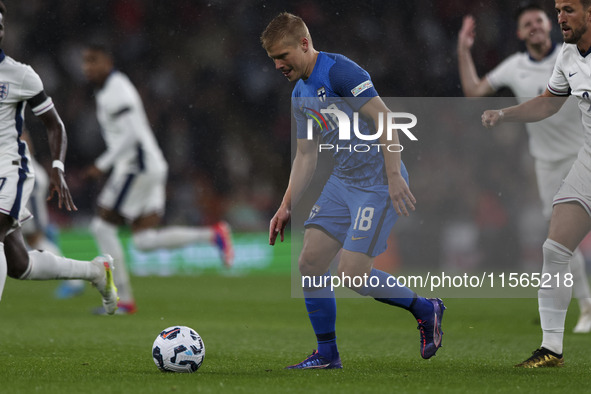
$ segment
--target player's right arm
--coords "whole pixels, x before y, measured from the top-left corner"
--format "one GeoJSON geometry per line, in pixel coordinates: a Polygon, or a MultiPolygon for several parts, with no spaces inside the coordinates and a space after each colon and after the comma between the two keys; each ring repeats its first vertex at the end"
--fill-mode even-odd
{"type": "Polygon", "coordinates": [[[488,127],[493,127],[501,122],[536,122],[547,118],[559,111],[566,101],[571,93],[571,88],[569,80],[565,72],[563,62],[565,61],[564,54],[569,47],[563,46],[555,63],[554,68],[546,89],[542,94],[532,99],[518,105],[498,110],[490,110],[484,111],[481,118],[483,126],[488,127]]]}
{"type": "Polygon", "coordinates": [[[482,115],[482,123],[486,128],[493,127],[502,122],[536,122],[547,118],[558,112],[569,96],[559,96],[552,94],[547,88],[543,94],[518,105],[498,110],[486,110],[482,115]]]}
{"type": "Polygon", "coordinates": [[[471,53],[471,49],[474,43],[475,37],[475,19],[470,15],[464,16],[462,27],[458,36],[458,45],[457,49],[458,57],[458,64],[461,84],[464,95],[468,97],[479,97],[492,95],[495,91],[489,82],[487,78],[479,78],[475,67],[471,53]]]}
{"type": "Polygon", "coordinates": [[[297,149],[291,172],[289,183],[280,206],[276,213],[270,221],[269,234],[269,244],[274,246],[278,233],[282,243],[284,240],[284,230],[291,216],[291,207],[299,201],[309,184],[315,171],[318,157],[318,138],[312,140],[302,139],[297,139],[297,149]]]}

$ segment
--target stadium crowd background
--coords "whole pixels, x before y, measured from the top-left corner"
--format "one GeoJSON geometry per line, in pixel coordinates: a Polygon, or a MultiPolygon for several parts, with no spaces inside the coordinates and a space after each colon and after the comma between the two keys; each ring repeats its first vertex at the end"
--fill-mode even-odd
{"type": "MultiPolygon", "coordinates": [[[[270,19],[284,9],[302,16],[309,26],[316,48],[345,54],[369,71],[381,97],[461,97],[456,56],[456,42],[463,15],[470,13],[477,18],[477,42],[472,53],[481,76],[507,56],[523,48],[516,38],[514,14],[517,4],[514,0],[439,0],[304,1],[85,0],[37,0],[23,1],[5,0],[8,10],[5,20],[7,31],[3,47],[7,54],[32,66],[41,76],[64,121],[69,135],[67,178],[80,212],[74,214],[52,211],[52,217],[61,226],[86,226],[92,213],[99,186],[84,180],[81,173],[104,149],[94,110],[92,91],[80,72],[81,50],[86,42],[106,42],[112,47],[118,68],[129,75],[142,95],[150,121],[170,166],[166,222],[180,224],[204,224],[225,217],[237,231],[265,231],[287,184],[291,157],[290,102],[291,84],[276,70],[259,43],[259,36],[270,19]]],[[[418,201],[417,211],[396,225],[400,252],[405,262],[454,261],[469,265],[486,259],[492,264],[529,259],[538,266],[540,247],[545,230],[524,132],[492,133],[483,129],[465,130],[444,126],[431,130],[402,155],[411,175],[411,187],[418,201]]],[[[32,133],[41,161],[47,165],[49,159],[42,129],[29,112],[27,124],[32,133]]],[[[553,21],[553,1],[544,2],[553,21]]],[[[560,43],[560,31],[555,27],[554,35],[560,43]]]]}

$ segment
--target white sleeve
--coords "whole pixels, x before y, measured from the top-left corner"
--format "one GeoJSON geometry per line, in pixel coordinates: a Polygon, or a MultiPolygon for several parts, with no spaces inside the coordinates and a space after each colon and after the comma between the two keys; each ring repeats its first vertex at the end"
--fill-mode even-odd
{"type": "Polygon", "coordinates": [[[554,70],[552,70],[552,75],[548,83],[548,90],[553,94],[557,96],[570,96],[570,86],[568,80],[564,74],[564,69],[562,65],[564,58],[564,51],[566,47],[566,44],[563,44],[557,59],[555,64],[554,62],[554,70]]]}
{"type": "Polygon", "coordinates": [[[562,50],[559,54],[554,67],[553,72],[548,83],[547,87],[550,92],[555,95],[560,96],[565,96],[570,95],[570,86],[566,77],[564,73],[562,65],[563,55],[564,51],[562,50]]]}
{"type": "Polygon", "coordinates": [[[118,84],[109,88],[108,99],[104,100],[102,105],[103,105],[106,113],[112,118],[116,118],[127,110],[133,109],[134,105],[134,102],[132,94],[129,90],[129,87],[122,83],[118,83],[118,84]]]}
{"type": "Polygon", "coordinates": [[[117,94],[110,94],[108,99],[105,103],[106,107],[105,109],[112,122],[113,127],[118,130],[122,130],[124,134],[122,139],[118,141],[117,146],[112,146],[95,160],[95,166],[102,171],[105,172],[113,166],[116,161],[123,153],[132,149],[139,140],[139,134],[136,130],[138,126],[134,120],[136,107],[133,97],[133,93],[128,85],[120,81],[115,87],[111,87],[111,92],[117,94]]]}
{"type": "Polygon", "coordinates": [[[514,56],[510,56],[502,62],[496,67],[486,75],[488,82],[492,88],[496,91],[504,87],[507,87],[511,85],[510,79],[515,72],[515,68],[513,60],[514,56]]]}
{"type": "Polygon", "coordinates": [[[125,130],[124,138],[120,141],[117,146],[111,149],[108,149],[95,160],[95,166],[104,173],[111,168],[119,156],[124,152],[133,148],[138,141],[133,120],[132,110],[130,110],[117,116],[117,126],[124,130],[125,130]]]}
{"type": "Polygon", "coordinates": [[[20,97],[26,101],[40,95],[44,96],[42,101],[33,100],[37,102],[32,108],[34,115],[38,116],[55,107],[50,97],[46,97],[43,93],[43,84],[37,73],[29,66],[27,66],[24,74],[20,92],[20,97]]]}

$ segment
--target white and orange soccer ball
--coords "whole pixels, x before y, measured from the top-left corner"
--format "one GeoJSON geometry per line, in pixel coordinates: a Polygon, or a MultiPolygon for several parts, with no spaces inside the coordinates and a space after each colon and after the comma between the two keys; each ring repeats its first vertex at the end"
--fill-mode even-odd
{"type": "Polygon", "coordinates": [[[171,326],[162,331],[154,341],[152,349],[152,354],[155,364],[161,371],[174,372],[182,372],[191,373],[197,371],[202,364],[205,354],[205,348],[202,340],[199,334],[194,330],[185,326],[171,326]]]}

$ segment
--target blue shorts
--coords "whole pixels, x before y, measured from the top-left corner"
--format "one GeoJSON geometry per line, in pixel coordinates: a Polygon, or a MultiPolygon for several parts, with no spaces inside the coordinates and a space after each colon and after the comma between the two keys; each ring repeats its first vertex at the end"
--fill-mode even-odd
{"type": "MultiPolygon", "coordinates": [[[[388,185],[380,185],[368,187],[363,187],[347,184],[332,175],[325,186],[319,198],[311,211],[308,219],[305,223],[305,228],[317,228],[326,233],[342,244],[343,249],[366,254],[374,257],[384,252],[387,247],[387,241],[392,228],[398,217],[393,207],[389,194],[388,185]]],[[[408,174],[403,164],[402,169],[403,178],[408,182],[408,174]]]]}

